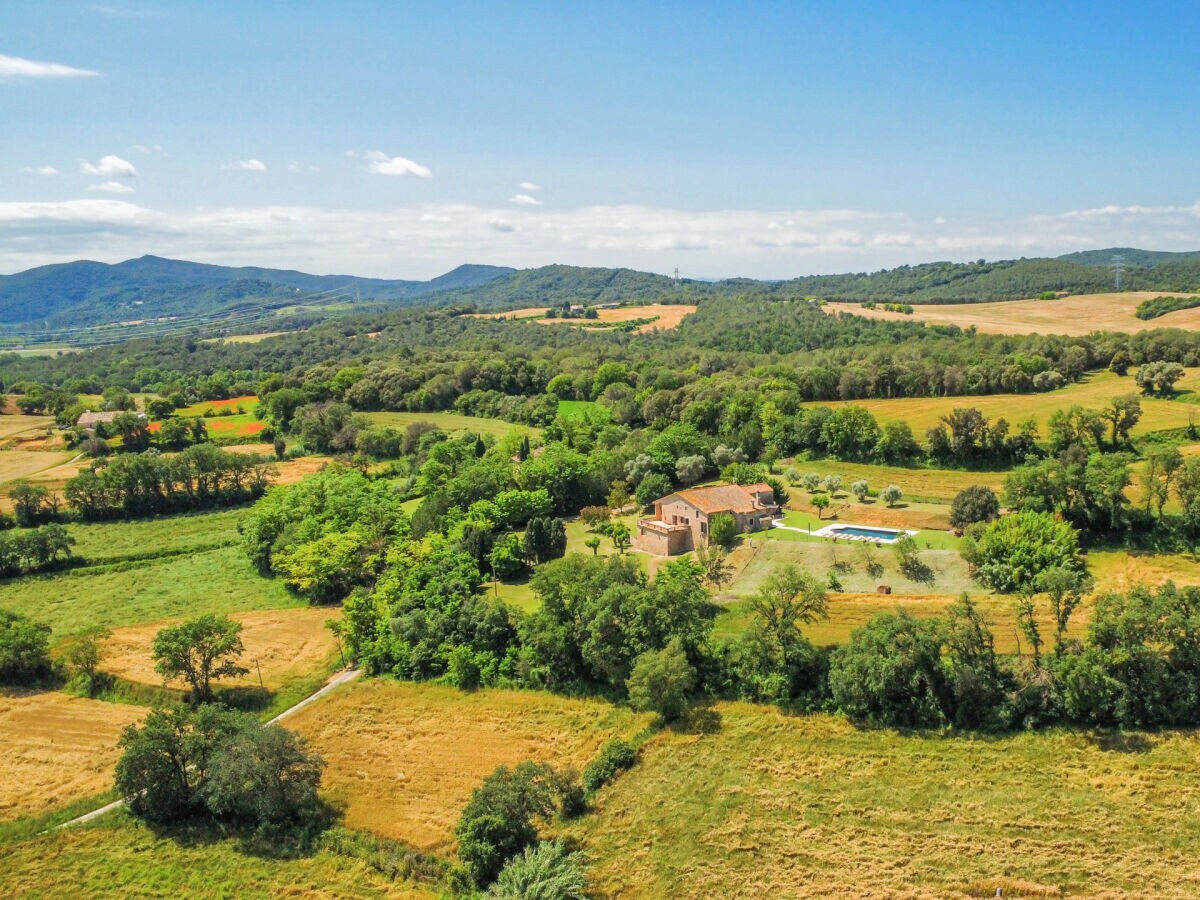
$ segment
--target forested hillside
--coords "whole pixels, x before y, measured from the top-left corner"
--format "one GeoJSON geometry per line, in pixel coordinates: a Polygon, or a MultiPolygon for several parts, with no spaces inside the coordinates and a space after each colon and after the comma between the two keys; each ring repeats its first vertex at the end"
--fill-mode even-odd
{"type": "Polygon", "coordinates": [[[84,261],[45,266],[0,277],[0,324],[50,329],[167,316],[214,317],[240,306],[265,306],[299,298],[311,303],[328,299],[389,301],[393,305],[441,291],[478,285],[513,270],[500,267],[465,265],[428,282],[375,279],[344,275],[313,275],[296,271],[249,267],[235,268],[168,259],[148,255],[113,265],[84,261]]]}

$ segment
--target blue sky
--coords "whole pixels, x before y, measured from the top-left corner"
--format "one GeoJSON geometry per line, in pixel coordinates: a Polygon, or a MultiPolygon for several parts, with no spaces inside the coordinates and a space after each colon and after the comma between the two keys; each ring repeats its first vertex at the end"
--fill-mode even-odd
{"type": "Polygon", "coordinates": [[[148,252],[226,263],[247,263],[421,278],[469,261],[527,266],[553,262],[627,266],[701,276],[767,276],[870,269],[907,262],[1048,254],[1117,244],[1169,249],[1200,249],[1199,11],[1190,4],[778,3],[174,3],[157,0],[40,3],[8,0],[0,8],[0,272],[81,256],[112,261],[148,252]]]}

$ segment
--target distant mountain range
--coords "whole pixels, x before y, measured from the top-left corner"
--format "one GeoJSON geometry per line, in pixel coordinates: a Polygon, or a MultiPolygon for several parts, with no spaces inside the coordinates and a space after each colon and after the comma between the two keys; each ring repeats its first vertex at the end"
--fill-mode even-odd
{"type": "Polygon", "coordinates": [[[1124,248],[1077,252],[1059,257],[961,263],[938,262],[876,271],[769,281],[739,278],[716,281],[680,280],[635,270],[552,265],[526,270],[468,264],[428,281],[390,280],[251,267],[235,268],[145,256],[113,265],[86,261],[44,266],[0,278],[0,332],[7,331],[9,342],[48,340],[85,344],[119,339],[137,334],[196,329],[216,333],[298,327],[331,315],[418,305],[440,305],[493,310],[564,303],[637,302],[701,302],[705,297],[748,295],[783,299],[814,297],[836,302],[964,303],[1026,298],[1048,292],[1093,293],[1115,289],[1114,261],[1120,260],[1122,290],[1194,291],[1200,288],[1200,251],[1175,253],[1124,248]]]}
{"type": "Polygon", "coordinates": [[[389,280],[343,275],[313,275],[297,271],[250,267],[236,268],[146,256],[115,264],[81,261],[45,266],[0,277],[0,324],[51,329],[166,317],[212,317],[231,312],[253,311],[256,307],[319,306],[379,301],[391,306],[404,305],[429,294],[478,285],[515,271],[505,267],[464,265],[429,281],[389,280]]]}

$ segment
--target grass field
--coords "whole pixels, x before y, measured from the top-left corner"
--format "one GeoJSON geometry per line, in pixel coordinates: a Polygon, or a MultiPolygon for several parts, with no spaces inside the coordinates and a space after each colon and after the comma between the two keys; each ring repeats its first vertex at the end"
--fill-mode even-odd
{"type": "MultiPolygon", "coordinates": [[[[303,607],[297,608],[236,613],[232,617],[244,625],[241,635],[245,650],[240,663],[250,670],[245,676],[217,681],[220,686],[259,687],[261,674],[263,688],[274,691],[329,668],[339,657],[337,640],[326,626],[327,620],[341,618],[341,608],[303,607]]],[[[180,620],[170,620],[118,628],[102,645],[103,654],[101,669],[107,673],[138,683],[157,685],[162,683],[161,677],[155,672],[152,651],[153,640],[160,629],[180,620]]],[[[181,681],[167,683],[169,687],[182,689],[187,686],[181,681]]]]}
{"type": "Polygon", "coordinates": [[[557,414],[565,418],[577,417],[589,414],[594,411],[602,409],[600,405],[594,401],[576,400],[559,400],[557,414]]]}
{"type": "Polygon", "coordinates": [[[52,626],[56,640],[95,626],[118,627],[206,613],[223,613],[287,608],[304,605],[278,581],[259,576],[239,546],[231,546],[192,553],[22,578],[0,583],[0,607],[25,614],[52,626]]]}
{"type": "Polygon", "coordinates": [[[449,852],[453,841],[453,827],[472,790],[499,765],[531,760],[582,767],[602,743],[614,735],[631,735],[645,727],[649,718],[598,700],[564,698],[545,693],[490,690],[468,693],[437,685],[371,680],[346,686],[288,719],[288,727],[304,735],[329,764],[322,784],[333,800],[346,803],[346,824],[400,840],[419,849],[449,852]]]}
{"type": "Polygon", "coordinates": [[[419,422],[428,422],[447,432],[470,432],[493,435],[498,438],[504,437],[514,431],[532,434],[540,433],[540,429],[497,419],[467,416],[449,412],[368,412],[363,415],[374,424],[403,429],[411,424],[419,422]]]}
{"type": "Polygon", "coordinates": [[[113,768],[118,757],[117,740],[125,726],[140,721],[145,712],[142,708],[71,696],[58,692],[0,693],[0,820],[38,813],[112,788],[113,768]]]}
{"type": "MultiPolygon", "coordinates": [[[[830,406],[855,405],[866,408],[881,422],[906,421],[920,440],[924,433],[954,408],[977,408],[992,420],[1005,417],[1014,429],[1019,423],[1031,418],[1037,419],[1044,437],[1046,421],[1053,411],[1076,405],[1099,410],[1114,397],[1138,392],[1132,374],[1121,377],[1110,371],[1090,374],[1085,380],[1054,391],[1036,394],[998,394],[994,395],[838,401],[825,404],[830,406]]],[[[1200,420],[1194,405],[1176,400],[1141,397],[1142,418],[1134,429],[1134,435],[1187,427],[1190,415],[1200,420]]],[[[1188,382],[1200,384],[1200,370],[1189,369],[1188,382]]]]}
{"type": "Polygon", "coordinates": [[[1101,330],[1131,333],[1158,328],[1200,329],[1200,308],[1177,311],[1155,319],[1141,320],[1135,316],[1136,307],[1144,300],[1167,295],[1188,296],[1183,293],[1161,292],[1125,292],[1069,296],[1049,301],[1032,299],[989,303],[914,305],[912,314],[889,312],[882,309],[863,309],[859,304],[831,303],[823,307],[828,313],[847,312],[872,318],[923,321],[935,324],[953,324],[966,328],[974,325],[979,332],[1005,334],[1045,334],[1084,335],[1101,330]]]}
{"type": "Polygon", "coordinates": [[[238,541],[237,522],[246,509],[228,509],[217,511],[138,520],[97,523],[70,523],[67,529],[76,542],[73,551],[91,564],[143,558],[149,555],[165,555],[234,544],[238,541]]]}
{"type": "Polygon", "coordinates": [[[601,793],[598,812],[568,829],[593,857],[595,886],[602,895],[625,897],[994,897],[1001,888],[1005,897],[1195,897],[1200,890],[1200,738],[1190,732],[1106,737],[1075,733],[1032,733],[986,738],[924,736],[855,729],[845,721],[825,716],[790,716],[774,709],[743,704],[717,704],[722,728],[712,735],[660,734],[643,749],[643,761],[601,793]]]}
{"type": "Polygon", "coordinates": [[[343,898],[433,898],[436,894],[403,882],[388,880],[360,860],[324,852],[293,859],[251,854],[243,849],[237,838],[201,830],[162,834],[138,824],[123,812],[104,817],[98,824],[58,831],[0,846],[0,875],[9,895],[33,898],[118,896],[123,897],[235,898],[343,898]]]}

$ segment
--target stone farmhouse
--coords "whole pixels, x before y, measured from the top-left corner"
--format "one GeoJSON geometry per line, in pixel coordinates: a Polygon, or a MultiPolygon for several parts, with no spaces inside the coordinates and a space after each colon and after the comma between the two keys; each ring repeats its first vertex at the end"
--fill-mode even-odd
{"type": "Polygon", "coordinates": [[[711,517],[721,513],[731,514],[736,521],[740,532],[752,532],[768,528],[781,511],[775,502],[773,489],[766,482],[750,485],[724,484],[678,491],[655,501],[653,518],[638,520],[635,547],[648,553],[665,556],[681,554],[707,544],[711,517]]]}

